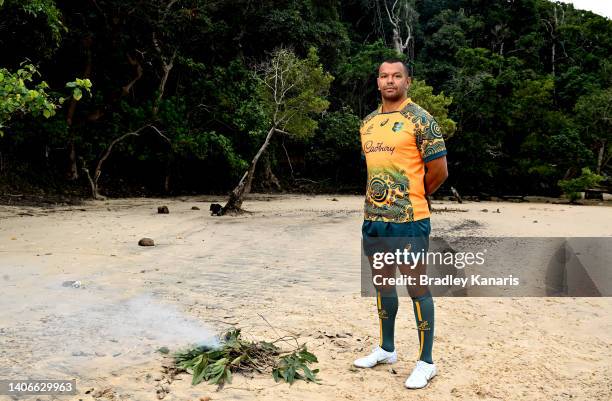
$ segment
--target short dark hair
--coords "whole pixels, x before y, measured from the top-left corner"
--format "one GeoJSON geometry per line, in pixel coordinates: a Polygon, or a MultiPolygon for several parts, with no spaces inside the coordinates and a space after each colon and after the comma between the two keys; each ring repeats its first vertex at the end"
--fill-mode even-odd
{"type": "Polygon", "coordinates": [[[409,77],[411,76],[409,68],[403,60],[399,58],[387,58],[389,59],[385,59],[379,66],[380,67],[384,63],[399,63],[402,65],[407,76],[409,77]]]}

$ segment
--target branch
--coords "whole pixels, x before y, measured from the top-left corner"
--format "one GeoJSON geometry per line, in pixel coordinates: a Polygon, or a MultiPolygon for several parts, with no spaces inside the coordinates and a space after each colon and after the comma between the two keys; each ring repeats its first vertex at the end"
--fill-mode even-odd
{"type": "Polygon", "coordinates": [[[286,342],[290,344],[289,342],[284,339],[287,338],[292,338],[296,343],[296,349],[300,348],[300,345],[295,334],[287,330],[284,330],[291,334],[290,336],[281,336],[277,329],[271,325],[267,319],[262,315],[258,313],[258,314],[268,325],[279,337],[275,342],[282,341],[286,342]]]}
{"type": "Polygon", "coordinates": [[[124,94],[128,94],[133,85],[143,76],[143,69],[141,65],[136,58],[132,58],[128,52],[126,55],[128,59],[128,61],[131,65],[136,67],[136,77],[126,85],[122,88],[124,94]]]}
{"type": "Polygon", "coordinates": [[[101,173],[101,168],[103,163],[109,156],[115,144],[121,141],[129,136],[139,136],[138,132],[146,127],[142,127],[134,132],[130,132],[123,135],[113,140],[97,164],[94,176],[94,180],[97,182],[101,173]]]}
{"type": "MultiPolygon", "coordinates": [[[[407,47],[409,42],[412,38],[411,31],[411,29],[407,21],[405,24],[408,31],[408,35],[404,43],[402,43],[402,50],[405,50],[407,47]]],[[[401,36],[400,39],[401,41],[401,36]]]]}
{"type": "Polygon", "coordinates": [[[543,22],[547,31],[547,33],[548,31],[553,39],[555,37],[552,34],[553,30],[552,25],[548,20],[542,19],[541,18],[541,22],[543,22]]]}
{"type": "Polygon", "coordinates": [[[114,145],[121,141],[130,136],[139,136],[141,131],[147,128],[151,128],[163,138],[171,145],[170,139],[166,136],[158,129],[154,126],[149,124],[144,126],[143,126],[133,132],[129,132],[113,140],[97,164],[94,176],[94,182],[98,183],[97,182],[101,174],[101,168],[103,163],[109,156],[111,152],[114,145]]]}
{"type": "Polygon", "coordinates": [[[93,199],[106,199],[105,197],[101,196],[98,192],[96,183],[94,181],[91,176],[88,168],[87,167],[86,163],[82,157],[80,158],[82,165],[82,169],[85,173],[91,188],[92,196],[93,199]]]}
{"type": "Polygon", "coordinates": [[[292,179],[294,179],[294,172],[293,170],[291,161],[287,150],[284,144],[284,138],[282,143],[283,144],[281,144],[287,158],[288,163],[290,168],[291,174],[292,179]]]}
{"type": "Polygon", "coordinates": [[[165,58],[157,40],[155,32],[152,32],[152,40],[154,47],[160,56],[164,65],[166,64],[165,59],[165,58]]]}
{"type": "Polygon", "coordinates": [[[164,14],[164,19],[165,17],[169,11],[172,6],[173,5],[180,0],[171,0],[167,6],[164,14]]]}
{"type": "MultiPolygon", "coordinates": [[[[391,24],[396,28],[397,28],[397,26],[395,22],[393,17],[392,17],[387,4],[387,0],[383,0],[388,17],[391,24]]],[[[393,6],[393,10],[394,9],[397,2],[397,0],[396,0],[393,6]]]]}

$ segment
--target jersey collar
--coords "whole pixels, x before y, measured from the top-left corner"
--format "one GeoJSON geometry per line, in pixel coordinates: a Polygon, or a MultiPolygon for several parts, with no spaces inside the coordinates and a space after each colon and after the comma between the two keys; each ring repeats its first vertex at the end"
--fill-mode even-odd
{"type": "Polygon", "coordinates": [[[382,112],[382,109],[383,105],[381,104],[379,105],[378,110],[378,114],[388,114],[398,112],[400,111],[410,103],[412,102],[410,97],[408,97],[405,101],[401,103],[398,109],[398,110],[390,112],[382,112]]]}

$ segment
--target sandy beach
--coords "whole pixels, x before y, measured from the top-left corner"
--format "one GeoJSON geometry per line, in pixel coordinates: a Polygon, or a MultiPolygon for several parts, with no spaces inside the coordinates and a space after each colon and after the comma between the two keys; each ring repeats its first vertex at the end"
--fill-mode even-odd
{"type": "MultiPolygon", "coordinates": [[[[186,197],[167,199],[120,199],[49,208],[0,205],[0,379],[76,379],[79,395],[57,398],[63,400],[188,400],[267,400],[609,400],[612,393],[612,298],[436,298],[436,326],[434,356],[439,374],[425,390],[408,391],[402,386],[416,359],[418,342],[410,300],[402,297],[396,325],[396,345],[400,359],[396,365],[357,371],[351,362],[377,344],[378,326],[374,299],[360,296],[360,246],[363,198],[359,196],[254,195],[243,206],[252,214],[218,217],[209,216],[208,204],[225,200],[220,197],[186,197]],[[276,384],[270,375],[238,375],[220,391],[205,383],[192,387],[189,374],[173,377],[164,371],[171,361],[155,350],[164,345],[174,352],[193,342],[212,341],[213,336],[233,326],[240,327],[247,338],[270,341],[287,334],[296,335],[319,359],[321,385],[302,382],[276,384]],[[154,238],[155,247],[139,247],[139,238],[154,238]],[[168,205],[170,214],[157,214],[157,206],[168,205]]],[[[607,206],[580,206],[546,203],[475,202],[460,204],[437,200],[432,218],[432,235],[550,237],[612,236],[612,208],[607,206]]]]}

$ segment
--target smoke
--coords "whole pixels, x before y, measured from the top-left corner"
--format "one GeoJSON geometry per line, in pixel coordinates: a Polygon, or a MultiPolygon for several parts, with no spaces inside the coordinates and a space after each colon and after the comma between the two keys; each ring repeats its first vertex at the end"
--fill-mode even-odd
{"type": "Polygon", "coordinates": [[[196,319],[188,317],[172,305],[160,302],[150,295],[140,295],[124,298],[111,291],[105,289],[65,287],[60,283],[45,287],[22,304],[22,313],[18,313],[13,305],[8,326],[1,329],[3,339],[9,343],[1,345],[5,351],[0,356],[0,360],[7,358],[12,363],[0,367],[0,377],[27,378],[78,376],[83,377],[94,377],[100,373],[98,366],[113,369],[150,362],[160,357],[156,352],[161,347],[166,347],[172,352],[190,345],[205,345],[216,348],[220,343],[212,331],[196,319]],[[29,311],[28,317],[24,319],[23,311],[29,311]],[[95,364],[95,373],[92,368],[95,364]]]}

